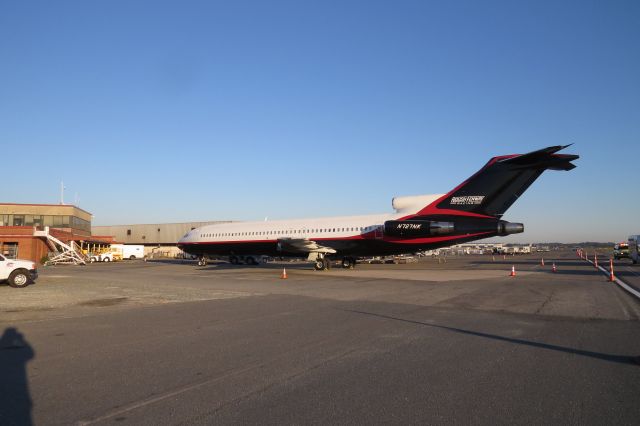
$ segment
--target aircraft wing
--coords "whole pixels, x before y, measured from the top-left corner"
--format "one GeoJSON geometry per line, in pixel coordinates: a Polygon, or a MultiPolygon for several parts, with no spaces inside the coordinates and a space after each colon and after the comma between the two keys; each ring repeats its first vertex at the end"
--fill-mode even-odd
{"type": "Polygon", "coordinates": [[[319,253],[332,254],[337,253],[335,249],[321,245],[312,240],[306,239],[285,238],[278,240],[278,250],[286,252],[303,253],[307,254],[310,253],[319,253]]]}

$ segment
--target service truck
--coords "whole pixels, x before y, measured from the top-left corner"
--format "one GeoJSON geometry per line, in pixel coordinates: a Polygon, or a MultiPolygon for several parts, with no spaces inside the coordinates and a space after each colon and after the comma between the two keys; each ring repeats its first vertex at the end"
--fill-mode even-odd
{"type": "Polygon", "coordinates": [[[121,250],[117,249],[110,249],[101,252],[92,254],[90,257],[90,263],[99,262],[110,262],[122,260],[121,250]]]}
{"type": "Polygon", "coordinates": [[[629,245],[626,243],[622,242],[614,245],[614,251],[613,249],[614,258],[617,260],[623,258],[629,258],[629,245]]]}
{"type": "Polygon", "coordinates": [[[36,264],[32,261],[16,259],[10,259],[0,255],[0,281],[7,281],[10,286],[16,288],[25,287],[37,279],[37,271],[36,264]]]}
{"type": "Polygon", "coordinates": [[[113,249],[118,250],[121,254],[123,259],[128,259],[132,260],[139,259],[144,259],[144,245],[134,245],[116,244],[112,244],[110,247],[113,249]]]}

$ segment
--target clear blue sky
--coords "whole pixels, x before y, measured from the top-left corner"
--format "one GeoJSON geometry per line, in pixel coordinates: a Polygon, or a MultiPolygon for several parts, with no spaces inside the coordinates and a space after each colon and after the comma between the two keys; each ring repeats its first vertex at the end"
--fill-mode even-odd
{"type": "Polygon", "coordinates": [[[568,151],[582,156],[572,172],[546,172],[505,215],[505,219],[525,222],[527,229],[517,241],[614,241],[640,231],[640,2],[634,1],[282,1],[5,1],[0,4],[0,139],[3,181],[0,202],[55,203],[59,201],[59,182],[64,178],[67,200],[95,214],[94,225],[233,219],[252,220],[391,212],[392,196],[446,192],[481,167],[490,156],[525,152],[551,145],[575,143],[568,151]]]}

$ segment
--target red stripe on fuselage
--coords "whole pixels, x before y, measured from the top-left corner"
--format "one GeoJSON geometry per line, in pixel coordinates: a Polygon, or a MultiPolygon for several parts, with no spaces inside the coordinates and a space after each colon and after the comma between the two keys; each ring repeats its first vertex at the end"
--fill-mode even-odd
{"type": "MultiPolygon", "coordinates": [[[[381,241],[391,243],[406,244],[435,243],[447,241],[452,241],[458,239],[464,239],[477,236],[492,234],[492,232],[484,232],[469,234],[450,236],[443,236],[407,239],[385,236],[381,238],[376,238],[373,231],[369,233],[346,237],[326,238],[308,238],[308,240],[320,243],[321,242],[341,241],[350,240],[377,241],[381,241]]],[[[286,241],[286,239],[278,240],[246,240],[224,241],[214,241],[184,242],[177,244],[180,245],[213,245],[236,244],[271,243],[276,243],[279,241],[286,241]]]]}

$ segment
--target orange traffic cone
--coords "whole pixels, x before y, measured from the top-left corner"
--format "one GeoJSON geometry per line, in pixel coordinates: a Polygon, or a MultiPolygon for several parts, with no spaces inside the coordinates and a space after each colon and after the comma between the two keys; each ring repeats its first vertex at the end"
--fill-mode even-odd
{"type": "Polygon", "coordinates": [[[614,282],[615,280],[613,264],[613,259],[610,259],[610,275],[609,280],[610,282],[614,282]]]}
{"type": "Polygon", "coordinates": [[[286,272],[286,268],[283,268],[283,271],[280,278],[283,279],[287,279],[288,277],[286,272]]]}
{"type": "Polygon", "coordinates": [[[541,261],[540,265],[542,266],[545,266],[544,262],[544,258],[542,256],[541,261]]]}
{"type": "Polygon", "coordinates": [[[511,272],[509,276],[514,277],[516,276],[515,266],[512,266],[512,268],[511,272]]]}
{"type": "Polygon", "coordinates": [[[552,272],[555,273],[557,272],[557,267],[556,269],[555,261],[552,265],[552,272]]]}

